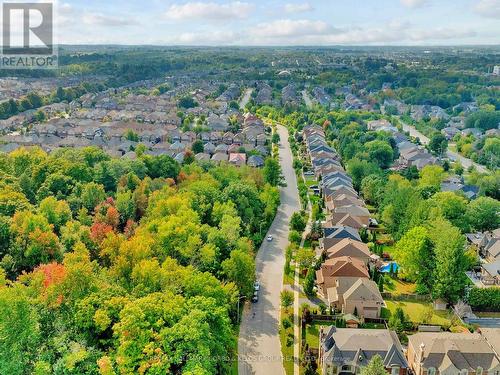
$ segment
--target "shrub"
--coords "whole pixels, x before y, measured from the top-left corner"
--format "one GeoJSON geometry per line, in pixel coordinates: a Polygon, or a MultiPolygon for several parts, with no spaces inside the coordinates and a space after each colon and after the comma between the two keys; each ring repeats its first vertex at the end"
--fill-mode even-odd
{"type": "Polygon", "coordinates": [[[479,288],[473,287],[470,291],[468,299],[469,304],[473,310],[484,311],[500,311],[500,287],[483,288],[479,288]]]}

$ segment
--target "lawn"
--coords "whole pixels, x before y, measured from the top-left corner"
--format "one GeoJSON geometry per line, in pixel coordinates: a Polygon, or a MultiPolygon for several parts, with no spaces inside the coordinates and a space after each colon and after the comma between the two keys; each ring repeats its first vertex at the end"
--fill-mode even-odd
{"type": "Polygon", "coordinates": [[[394,295],[411,294],[415,293],[415,289],[416,285],[413,283],[407,282],[397,279],[393,279],[389,277],[385,277],[384,287],[384,291],[389,292],[394,295]]]}
{"type": "Polygon", "coordinates": [[[431,303],[418,301],[400,301],[386,300],[387,309],[389,310],[390,314],[394,313],[397,307],[401,307],[403,310],[409,317],[412,322],[418,323],[422,323],[425,314],[432,309],[433,312],[432,317],[428,323],[433,324],[444,326],[451,326],[451,319],[449,311],[433,311],[431,303]]]}
{"type": "Polygon", "coordinates": [[[293,309],[288,313],[281,309],[280,319],[279,337],[280,335],[281,348],[283,359],[283,364],[285,371],[286,375],[293,375],[294,371],[293,350],[294,337],[293,318],[293,309]],[[291,327],[285,330],[282,324],[283,317],[287,317],[292,323],[291,327]]]}
{"type": "Polygon", "coordinates": [[[319,347],[319,329],[320,325],[318,324],[314,324],[310,325],[307,325],[306,332],[306,342],[310,348],[318,349],[319,347]]]}

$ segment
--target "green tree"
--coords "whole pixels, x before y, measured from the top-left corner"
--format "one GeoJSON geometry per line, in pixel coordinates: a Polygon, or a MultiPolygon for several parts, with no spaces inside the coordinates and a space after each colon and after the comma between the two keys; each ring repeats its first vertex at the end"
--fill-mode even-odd
{"type": "Polygon", "coordinates": [[[428,293],[433,284],[433,274],[435,267],[434,255],[428,231],[425,227],[418,226],[411,229],[396,243],[395,256],[402,269],[405,278],[416,282],[418,291],[424,293],[428,293]]]}
{"type": "Polygon", "coordinates": [[[388,373],[385,369],[382,357],[377,354],[372,357],[367,365],[367,366],[362,367],[360,373],[362,375],[384,375],[388,373]]]}
{"type": "Polygon", "coordinates": [[[309,296],[313,296],[315,294],[314,290],[315,278],[315,269],[311,267],[310,267],[307,272],[306,277],[304,281],[304,290],[305,294],[309,296]]]}
{"type": "Polygon", "coordinates": [[[367,151],[369,156],[369,160],[377,164],[381,168],[388,168],[391,164],[393,160],[394,154],[393,150],[389,143],[379,140],[375,140],[370,142],[369,142],[364,145],[367,151]]]}
{"type": "Polygon", "coordinates": [[[240,250],[233,250],[230,255],[230,258],[222,262],[222,270],[229,280],[235,283],[239,288],[241,295],[244,295],[248,297],[252,295],[253,289],[253,285],[255,278],[255,263],[252,256],[240,250]]]}
{"type": "Polygon", "coordinates": [[[445,153],[447,149],[448,145],[448,142],[446,138],[443,134],[439,132],[435,132],[431,137],[430,141],[429,142],[429,149],[435,153],[436,154],[441,155],[445,153]]]}
{"type": "Polygon", "coordinates": [[[292,292],[285,290],[283,290],[280,295],[281,305],[286,311],[288,309],[293,305],[294,297],[292,293],[292,292]]]}
{"type": "Polygon", "coordinates": [[[102,185],[92,182],[83,185],[81,192],[81,199],[83,207],[87,209],[89,212],[93,212],[94,208],[106,198],[106,194],[102,185]]]}
{"type": "Polygon", "coordinates": [[[494,199],[489,197],[479,197],[479,198],[470,202],[467,208],[466,215],[473,230],[480,231],[494,230],[500,226],[500,201],[494,199]]]}
{"type": "Polygon", "coordinates": [[[203,142],[200,140],[196,140],[192,145],[192,151],[194,154],[198,154],[203,152],[204,151],[203,142]]]}
{"type": "Polygon", "coordinates": [[[465,274],[467,263],[464,250],[465,240],[459,229],[444,219],[439,218],[430,224],[429,234],[434,246],[436,265],[434,276],[434,284],[432,290],[433,298],[441,298],[453,303],[457,301],[464,289],[466,282],[466,278],[465,274]]]}
{"type": "Polygon", "coordinates": [[[277,186],[281,181],[281,168],[278,161],[272,157],[268,157],[265,161],[263,171],[264,178],[266,182],[270,184],[272,186],[277,186]]]}
{"type": "Polygon", "coordinates": [[[291,230],[294,230],[299,232],[303,232],[306,226],[306,221],[304,217],[304,212],[294,212],[292,215],[290,222],[290,226],[291,230]]]}

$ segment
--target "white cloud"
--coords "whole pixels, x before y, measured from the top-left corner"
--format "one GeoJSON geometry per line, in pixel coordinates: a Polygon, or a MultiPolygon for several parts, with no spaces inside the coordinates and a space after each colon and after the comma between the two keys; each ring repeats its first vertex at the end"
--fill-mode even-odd
{"type": "Polygon", "coordinates": [[[479,0],[474,7],[474,11],[478,14],[484,17],[489,18],[500,19],[500,0],[479,0]]]}
{"type": "Polygon", "coordinates": [[[225,4],[220,4],[213,2],[190,2],[183,4],[175,4],[170,6],[165,15],[167,18],[175,20],[195,19],[216,20],[229,20],[235,18],[241,19],[247,17],[254,10],[254,5],[244,2],[237,1],[225,4]]]}
{"type": "Polygon", "coordinates": [[[417,30],[412,32],[408,35],[411,40],[417,41],[438,40],[447,40],[457,38],[469,38],[477,36],[477,32],[473,30],[469,30],[446,28],[436,28],[438,29],[424,30],[417,30]]]}
{"type": "Polygon", "coordinates": [[[267,38],[285,38],[302,36],[315,35],[334,33],[337,30],[332,26],[323,21],[303,20],[296,20],[284,19],[282,20],[277,20],[267,23],[261,23],[249,30],[249,34],[253,36],[267,38]]]}
{"type": "Polygon", "coordinates": [[[427,4],[428,2],[428,0],[400,0],[403,5],[409,8],[418,8],[423,6],[427,4]]]}
{"type": "Polygon", "coordinates": [[[304,3],[288,3],[284,5],[284,11],[287,13],[298,13],[309,12],[315,9],[313,7],[310,3],[306,2],[304,3]]]}
{"type": "Polygon", "coordinates": [[[197,45],[224,45],[233,44],[239,38],[239,34],[235,32],[225,31],[211,31],[209,32],[196,32],[182,33],[171,42],[175,42],[176,44],[197,45]]]}
{"type": "Polygon", "coordinates": [[[82,19],[84,24],[93,26],[116,27],[128,26],[137,24],[137,21],[131,18],[119,17],[111,16],[100,13],[95,13],[87,12],[89,13],[84,13],[82,19]]]}

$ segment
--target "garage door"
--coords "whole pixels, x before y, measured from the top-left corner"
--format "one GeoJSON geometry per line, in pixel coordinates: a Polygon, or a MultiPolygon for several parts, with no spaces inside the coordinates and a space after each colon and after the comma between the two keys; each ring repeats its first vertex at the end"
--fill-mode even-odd
{"type": "Polygon", "coordinates": [[[363,311],[363,314],[365,318],[378,318],[378,308],[369,307],[365,307],[363,311]]]}

